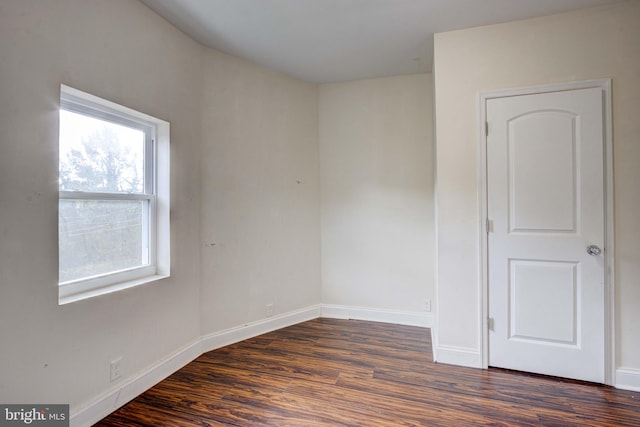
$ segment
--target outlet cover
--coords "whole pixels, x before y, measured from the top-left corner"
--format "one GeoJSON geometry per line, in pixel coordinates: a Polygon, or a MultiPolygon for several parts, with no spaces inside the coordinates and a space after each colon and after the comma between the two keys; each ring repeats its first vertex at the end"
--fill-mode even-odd
{"type": "Polygon", "coordinates": [[[121,372],[121,366],[122,358],[119,358],[112,361],[111,360],[110,367],[110,381],[113,382],[121,378],[122,373],[121,372]]]}
{"type": "Polygon", "coordinates": [[[424,307],[426,312],[431,312],[432,310],[431,304],[431,300],[427,299],[424,303],[424,307]]]}

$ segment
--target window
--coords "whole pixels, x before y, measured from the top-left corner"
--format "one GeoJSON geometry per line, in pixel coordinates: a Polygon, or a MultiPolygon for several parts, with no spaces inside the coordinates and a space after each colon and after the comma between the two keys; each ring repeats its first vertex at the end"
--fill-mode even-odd
{"type": "Polygon", "coordinates": [[[59,300],[61,304],[149,282],[169,275],[169,124],[163,121],[66,86],[62,85],[60,103],[59,152],[59,208],[58,219],[59,249],[59,300]]]}

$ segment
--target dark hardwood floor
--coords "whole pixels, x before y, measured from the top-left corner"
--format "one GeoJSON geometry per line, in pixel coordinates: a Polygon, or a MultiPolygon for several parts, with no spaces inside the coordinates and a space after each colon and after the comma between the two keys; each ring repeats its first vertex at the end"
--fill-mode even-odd
{"type": "Polygon", "coordinates": [[[429,329],[353,320],[316,319],[225,347],[205,354],[101,421],[98,426],[452,426],[640,426],[640,394],[604,386],[494,369],[480,370],[432,363],[429,329]]]}

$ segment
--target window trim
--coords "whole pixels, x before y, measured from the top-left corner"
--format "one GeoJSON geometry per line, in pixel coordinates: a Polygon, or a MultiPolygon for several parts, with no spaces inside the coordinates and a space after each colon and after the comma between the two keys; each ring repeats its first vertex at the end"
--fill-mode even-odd
{"type": "Polygon", "coordinates": [[[59,191],[59,200],[147,200],[149,209],[148,221],[149,239],[149,265],[66,282],[58,283],[60,305],[124,289],[162,279],[170,276],[170,124],[165,121],[70,87],[62,84],[60,90],[60,108],[77,113],[142,130],[145,132],[145,187],[142,193],[114,193],[71,191],[59,191]]]}

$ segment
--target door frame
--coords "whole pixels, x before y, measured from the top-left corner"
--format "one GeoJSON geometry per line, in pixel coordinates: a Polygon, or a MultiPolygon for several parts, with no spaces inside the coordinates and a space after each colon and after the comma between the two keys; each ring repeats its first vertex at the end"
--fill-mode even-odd
{"type": "Polygon", "coordinates": [[[482,368],[487,369],[489,365],[489,326],[488,316],[489,312],[488,277],[488,227],[487,137],[487,101],[491,99],[525,95],[593,88],[601,89],[603,98],[604,150],[604,199],[605,209],[604,240],[605,244],[604,257],[605,280],[604,297],[604,357],[605,385],[615,385],[615,339],[616,335],[615,314],[614,247],[614,204],[612,127],[611,78],[590,80],[488,91],[478,93],[478,171],[479,243],[478,275],[480,285],[478,299],[479,303],[478,340],[480,347],[482,368]]]}

